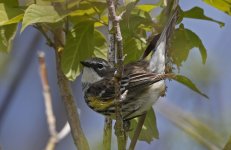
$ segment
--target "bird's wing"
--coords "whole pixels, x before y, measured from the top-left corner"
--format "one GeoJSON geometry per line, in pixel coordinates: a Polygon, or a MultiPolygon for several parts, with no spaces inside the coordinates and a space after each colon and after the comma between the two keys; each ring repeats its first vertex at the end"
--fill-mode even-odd
{"type": "MultiPolygon", "coordinates": [[[[167,78],[167,74],[163,74],[147,73],[137,73],[133,74],[128,75],[130,76],[122,77],[121,83],[121,87],[120,89],[121,93],[128,91],[129,94],[130,92],[131,91],[137,91],[145,89],[145,88],[154,83],[164,79],[167,78]]],[[[105,101],[115,99],[115,93],[114,80],[113,82],[112,78],[105,78],[91,85],[88,90],[90,90],[86,93],[90,93],[92,94],[87,96],[90,96],[98,97],[98,99],[105,101]]]]}
{"type": "Polygon", "coordinates": [[[129,79],[130,80],[126,80],[122,79],[121,85],[121,89],[123,93],[124,91],[128,90],[128,92],[132,90],[140,90],[144,89],[150,85],[157,82],[161,80],[163,80],[169,76],[166,74],[147,73],[133,73],[135,74],[130,74],[129,77],[125,77],[129,79]],[[122,82],[125,81],[129,81],[126,84],[122,82]]]}

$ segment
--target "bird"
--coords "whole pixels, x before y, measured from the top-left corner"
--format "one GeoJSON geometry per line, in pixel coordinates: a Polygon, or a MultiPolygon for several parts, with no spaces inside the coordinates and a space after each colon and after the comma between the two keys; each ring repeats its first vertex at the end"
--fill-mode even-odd
{"type": "MultiPolygon", "coordinates": [[[[122,76],[120,80],[120,90],[121,94],[126,93],[124,99],[120,101],[121,105],[121,113],[123,120],[128,121],[136,117],[144,115],[160,97],[164,95],[166,90],[165,79],[170,78],[171,74],[165,73],[166,56],[167,46],[167,42],[169,38],[177,20],[178,15],[178,11],[176,8],[168,20],[161,34],[154,37],[151,43],[147,47],[143,54],[139,60],[124,65],[123,68],[122,76]],[[150,52],[154,52],[153,53],[149,61],[145,60],[145,58],[150,52]]],[[[114,76],[116,68],[107,61],[101,58],[96,57],[92,57],[80,62],[83,66],[82,77],[81,79],[84,98],[88,106],[95,111],[106,116],[113,118],[115,118],[116,108],[115,100],[116,96],[114,83],[115,79],[114,76]]]]}
{"type": "MultiPolygon", "coordinates": [[[[165,93],[165,86],[164,79],[168,77],[168,74],[159,73],[155,73],[150,71],[148,62],[144,60],[134,62],[124,65],[123,74],[121,80],[120,89],[121,93],[127,92],[125,99],[121,101],[122,111],[122,118],[125,120],[129,120],[143,114],[148,110],[149,110],[156,100],[165,93]]],[[[115,96],[114,77],[114,73],[116,70],[109,62],[101,58],[94,57],[80,62],[83,66],[82,78],[81,79],[84,96],[84,98],[89,107],[95,111],[104,115],[114,118],[115,116],[115,96]]]]}

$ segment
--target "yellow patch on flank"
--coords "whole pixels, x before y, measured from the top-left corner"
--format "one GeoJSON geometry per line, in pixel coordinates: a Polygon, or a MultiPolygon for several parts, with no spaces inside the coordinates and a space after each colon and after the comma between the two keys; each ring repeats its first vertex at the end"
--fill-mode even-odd
{"type": "Polygon", "coordinates": [[[88,97],[88,101],[89,99],[88,104],[88,105],[95,109],[96,110],[102,111],[105,110],[111,106],[114,105],[114,100],[112,99],[113,100],[102,101],[94,97],[88,97]]]}

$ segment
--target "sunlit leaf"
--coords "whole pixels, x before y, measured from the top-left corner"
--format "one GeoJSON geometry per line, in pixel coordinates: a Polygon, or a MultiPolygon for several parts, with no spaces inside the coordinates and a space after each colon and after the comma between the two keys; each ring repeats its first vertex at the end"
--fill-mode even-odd
{"type": "Polygon", "coordinates": [[[96,13],[94,9],[93,8],[90,8],[86,9],[78,9],[68,14],[71,16],[76,16],[87,15],[91,15],[96,13]]]}
{"type": "Polygon", "coordinates": [[[151,4],[140,4],[142,5],[137,5],[136,8],[137,8],[144,11],[149,12],[154,9],[158,7],[159,7],[159,5],[151,4]]]}
{"type": "Polygon", "coordinates": [[[198,7],[195,7],[187,11],[184,11],[182,15],[184,16],[182,17],[189,18],[198,19],[211,21],[219,24],[221,28],[222,27],[225,25],[223,22],[218,21],[206,16],[204,13],[204,10],[202,8],[198,7]]]}
{"type": "Polygon", "coordinates": [[[95,30],[94,33],[94,56],[99,57],[105,59],[106,59],[107,54],[107,50],[108,46],[107,45],[106,40],[103,34],[97,30],[95,30]]]}
{"type": "Polygon", "coordinates": [[[209,98],[206,94],[202,93],[197,87],[190,79],[185,76],[181,75],[177,75],[173,74],[168,77],[170,78],[177,81],[178,82],[186,86],[195,92],[205,97],[205,98],[209,98]]]}
{"type": "Polygon", "coordinates": [[[106,9],[106,3],[104,2],[94,2],[84,1],[78,4],[78,8],[75,10],[69,13],[70,16],[76,16],[85,15],[100,14],[106,9]]]}
{"type": "Polygon", "coordinates": [[[0,27],[0,51],[7,52],[9,52],[11,50],[12,42],[15,36],[17,28],[17,25],[16,24],[13,24],[9,25],[0,27]]]}
{"type": "Polygon", "coordinates": [[[177,65],[177,67],[180,67],[182,63],[183,62],[187,60],[190,50],[195,47],[199,49],[202,58],[202,62],[205,63],[207,58],[207,53],[205,48],[201,40],[195,33],[188,29],[184,28],[183,24],[181,24],[178,29],[175,30],[173,34],[170,42],[169,53],[173,63],[177,65]]]}
{"type": "Polygon", "coordinates": [[[222,11],[229,15],[231,15],[231,1],[229,0],[202,0],[209,5],[211,5],[213,7],[217,8],[217,9],[222,11]]]}
{"type": "Polygon", "coordinates": [[[21,9],[17,8],[9,7],[10,6],[2,3],[0,3],[0,26],[16,23],[20,21],[21,21],[21,20],[23,16],[23,11],[21,9]]]}
{"type": "Polygon", "coordinates": [[[32,4],[26,9],[22,24],[21,32],[29,25],[36,23],[42,23],[40,22],[51,23],[55,23],[61,21],[65,16],[61,14],[59,14],[53,6],[49,5],[42,5],[32,4]]]}
{"type": "Polygon", "coordinates": [[[138,0],[124,0],[124,2],[126,5],[130,3],[136,2],[138,0]]]}
{"type": "MultiPolygon", "coordinates": [[[[143,126],[140,134],[138,140],[144,141],[148,143],[150,143],[152,140],[157,139],[159,138],[159,134],[156,122],[156,118],[154,110],[151,108],[147,113],[147,115],[143,126]]],[[[129,132],[129,137],[132,138],[134,134],[134,132],[137,126],[138,122],[138,118],[134,118],[136,119],[131,120],[131,127],[132,131],[129,132]]]]}
{"type": "Polygon", "coordinates": [[[107,15],[104,15],[103,12],[104,12],[106,8],[106,4],[105,2],[85,1],[81,1],[83,2],[79,3],[77,9],[75,9],[69,13],[68,12],[68,16],[70,16],[70,19],[72,23],[77,24],[81,22],[88,21],[90,20],[95,22],[95,27],[99,27],[105,25],[101,23],[104,22],[106,24],[108,21],[107,15]],[[102,21],[99,21],[100,20],[102,21]]]}
{"type": "Polygon", "coordinates": [[[81,68],[80,61],[84,60],[89,57],[93,55],[94,45],[94,24],[95,23],[87,21],[89,22],[82,22],[76,25],[74,29],[67,35],[67,39],[66,44],[64,48],[64,51],[62,55],[62,62],[61,60],[62,69],[64,73],[68,79],[73,80],[78,76],[81,70],[81,68]]]}
{"type": "Polygon", "coordinates": [[[105,26],[105,23],[107,26],[108,22],[108,17],[109,16],[105,15],[101,17],[100,20],[101,21],[96,21],[94,26],[97,27],[105,26]]]}

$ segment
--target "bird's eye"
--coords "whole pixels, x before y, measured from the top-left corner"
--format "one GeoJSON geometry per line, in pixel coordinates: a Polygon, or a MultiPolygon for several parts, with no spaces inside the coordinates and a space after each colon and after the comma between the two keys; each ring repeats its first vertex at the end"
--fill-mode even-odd
{"type": "Polygon", "coordinates": [[[99,70],[103,69],[104,65],[103,67],[103,64],[98,64],[97,67],[99,70]]]}

